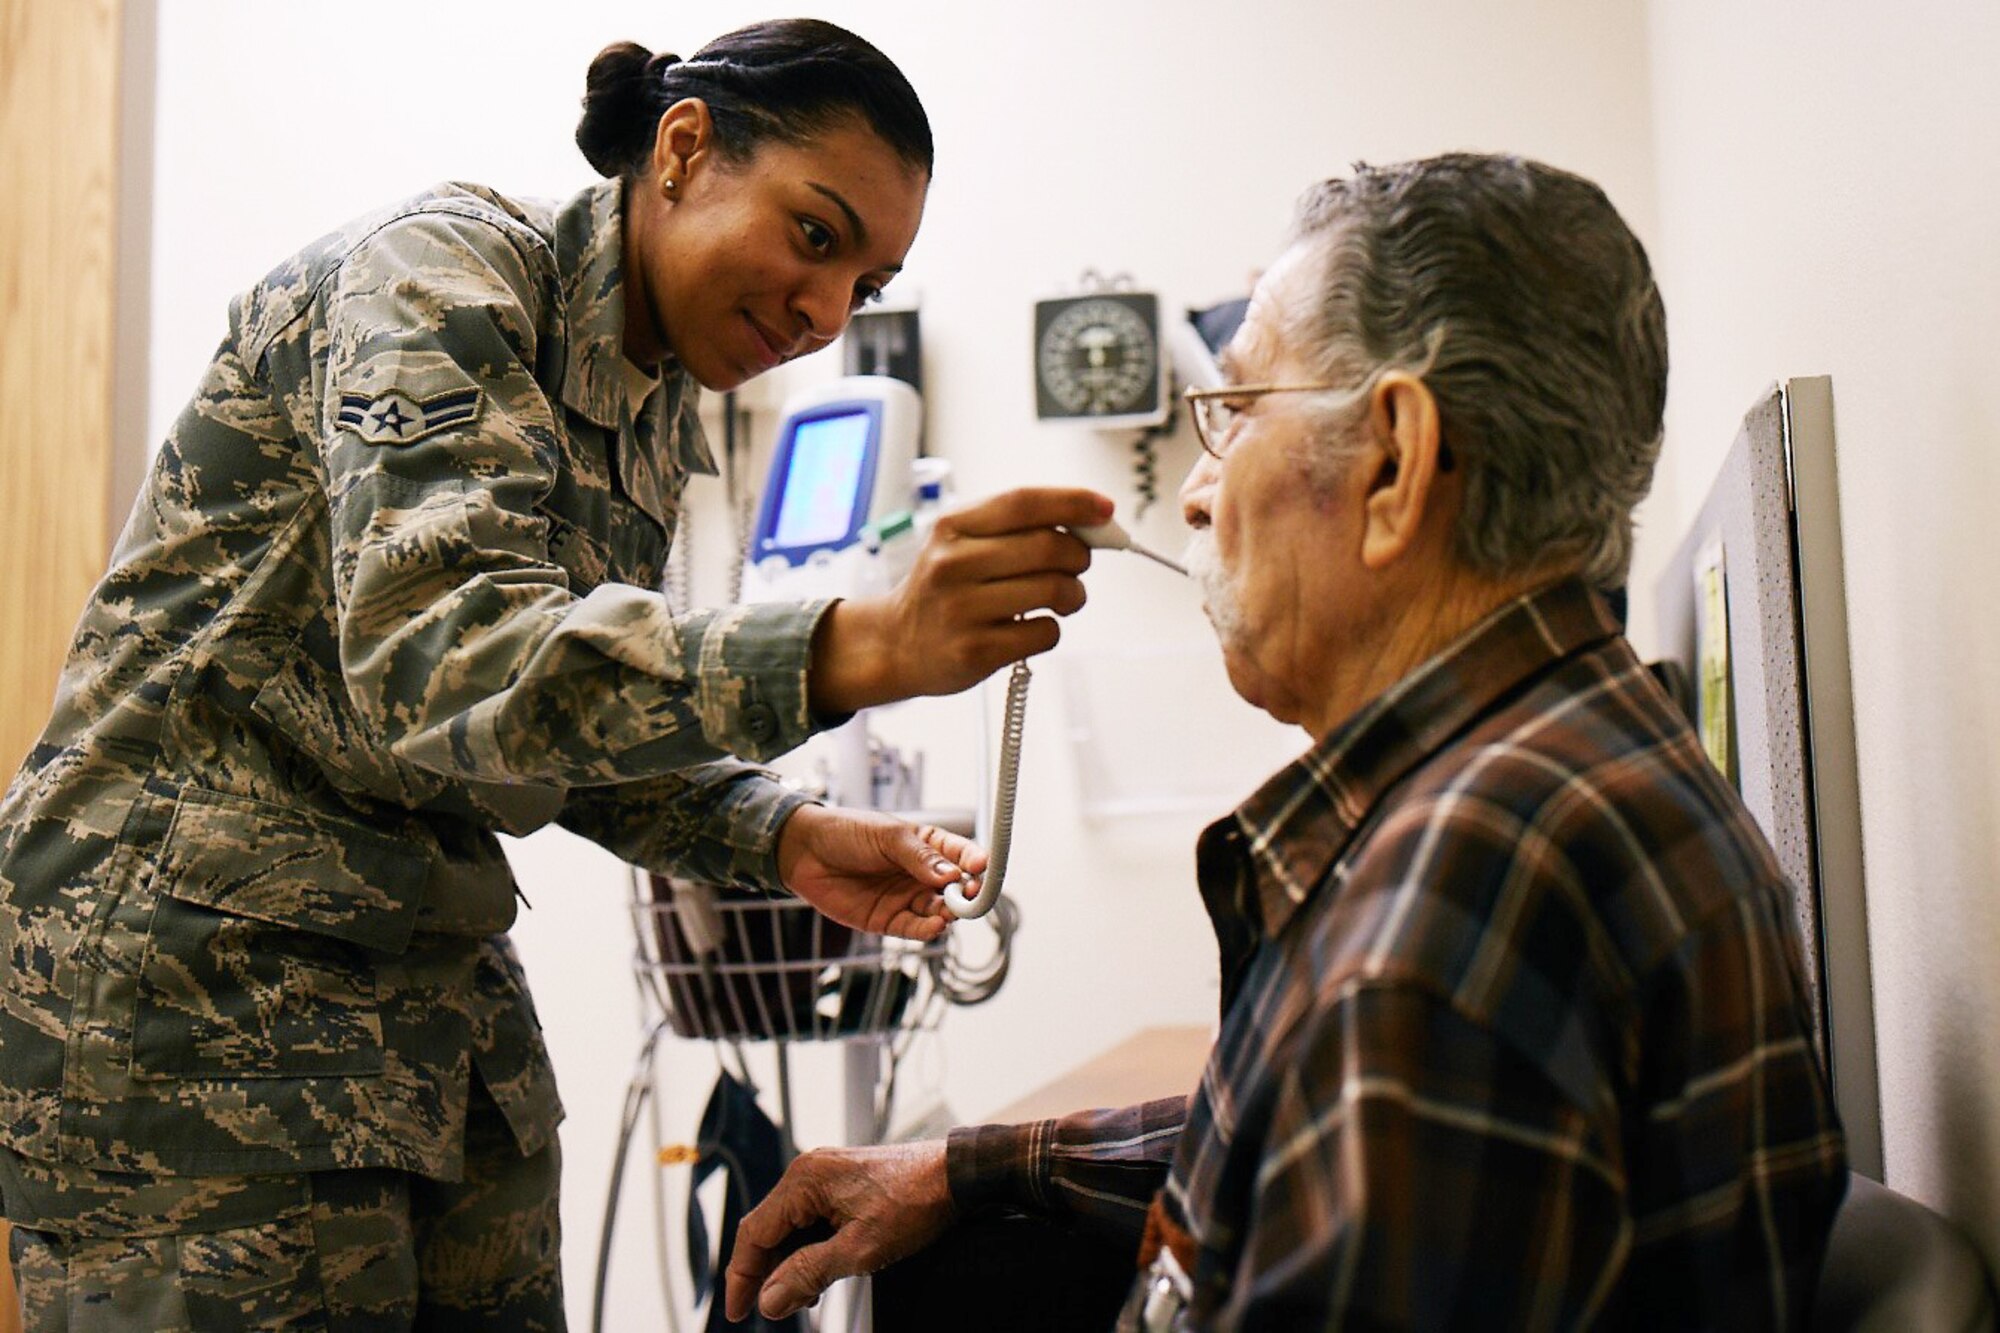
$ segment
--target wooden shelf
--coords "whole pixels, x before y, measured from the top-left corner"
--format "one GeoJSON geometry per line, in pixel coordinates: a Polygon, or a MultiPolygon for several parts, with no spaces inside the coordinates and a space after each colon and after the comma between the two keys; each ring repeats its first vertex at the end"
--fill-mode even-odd
{"type": "Polygon", "coordinates": [[[1177,1094],[1191,1094],[1197,1085],[1213,1040],[1213,1031],[1205,1025],[1151,1027],[1144,1029],[985,1117],[980,1123],[1019,1123],[1055,1117],[1080,1109],[1123,1106],[1177,1094]]]}

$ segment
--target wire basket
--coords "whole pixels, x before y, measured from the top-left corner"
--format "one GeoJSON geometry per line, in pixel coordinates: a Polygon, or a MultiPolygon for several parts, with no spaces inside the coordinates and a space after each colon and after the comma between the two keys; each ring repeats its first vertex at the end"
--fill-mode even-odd
{"type": "Polygon", "coordinates": [[[635,873],[632,899],[640,979],[665,1014],[673,1031],[682,1038],[740,1041],[828,1041],[881,1035],[934,1022],[938,998],[933,980],[946,947],[942,941],[926,945],[855,931],[823,916],[803,900],[706,885],[667,876],[635,873]]]}

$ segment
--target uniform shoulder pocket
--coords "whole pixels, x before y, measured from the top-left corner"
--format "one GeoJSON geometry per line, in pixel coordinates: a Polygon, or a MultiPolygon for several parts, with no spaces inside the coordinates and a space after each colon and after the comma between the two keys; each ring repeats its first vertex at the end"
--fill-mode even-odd
{"type": "Polygon", "coordinates": [[[407,948],[430,864],[419,848],[355,824],[223,793],[191,789],[181,795],[156,868],[157,900],[141,975],[134,1029],[134,1073],[159,1077],[241,1077],[374,1074],[382,1069],[382,1035],[375,990],[376,960],[407,948]]]}

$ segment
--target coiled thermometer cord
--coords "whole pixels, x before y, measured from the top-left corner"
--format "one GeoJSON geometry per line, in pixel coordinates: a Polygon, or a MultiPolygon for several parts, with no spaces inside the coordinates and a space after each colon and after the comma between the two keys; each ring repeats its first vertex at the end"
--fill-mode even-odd
{"type": "MultiPolygon", "coordinates": [[[[969,875],[944,889],[943,895],[949,909],[959,920],[983,917],[998,902],[1008,863],[1030,673],[1026,660],[1016,662],[1010,672],[1004,714],[993,811],[989,832],[989,864],[975,894],[965,892],[977,882],[969,875]]],[[[1186,577],[1185,567],[1134,542],[1128,533],[1113,520],[1101,524],[1070,528],[1071,533],[1094,549],[1128,550],[1146,557],[1186,577]]]]}

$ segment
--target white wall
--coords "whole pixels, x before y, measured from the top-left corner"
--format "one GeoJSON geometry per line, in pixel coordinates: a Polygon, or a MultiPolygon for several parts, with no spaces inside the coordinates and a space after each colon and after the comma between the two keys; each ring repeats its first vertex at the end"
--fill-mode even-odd
{"type": "MultiPolygon", "coordinates": [[[[1297,191],[1359,157],[1382,161],[1461,147],[1520,150],[1598,178],[1647,241],[1655,239],[1655,197],[1644,11],[1590,0],[1291,3],[1268,0],[968,5],[861,0],[815,7],[883,45],[927,97],[940,147],[938,176],[908,277],[922,289],[934,448],[956,461],[966,496],[1029,480],[1098,485],[1131,504],[1124,443],[1035,426],[1029,389],[1030,302],[1093,268],[1128,271],[1175,302],[1202,304],[1239,291],[1279,242],[1297,191]]],[[[351,215],[450,175],[525,194],[565,195],[591,178],[569,141],[585,65],[601,44],[627,36],[683,51],[766,10],[723,0],[701,6],[348,3],[312,8],[240,0],[167,0],[161,12],[152,433],[162,433],[222,332],[225,300],[302,242],[351,215]]],[[[991,1005],[955,1013],[912,1061],[906,1109],[940,1096],[961,1116],[983,1114],[1142,1025],[1214,1018],[1213,948],[1190,883],[1194,815],[1094,825],[1076,818],[1062,672],[1124,670],[1156,726],[1121,743],[1161,747],[1188,771],[1241,763],[1212,744],[1174,753],[1183,734],[1269,730],[1188,662],[1149,672],[1115,665],[1116,651],[1207,643],[1190,592],[1144,564],[1110,556],[1090,578],[1094,605],[1071,624],[1061,663],[1037,672],[1010,889],[1027,916],[1013,978],[991,1005]]],[[[583,1325],[613,1124],[636,1034],[621,873],[608,857],[557,832],[516,847],[524,888],[536,905],[517,929],[569,1102],[567,1254],[575,1320],[583,1325]]],[[[611,1328],[659,1328],[661,1301],[649,1275],[643,1171],[635,1169],[613,1286],[611,1328]]],[[[962,703],[884,720],[900,734],[922,731],[941,799],[970,800],[971,709],[962,703]]],[[[671,1134],[689,1136],[714,1065],[704,1049],[679,1046],[669,1057],[671,1134]]],[[[801,1073],[802,1138],[837,1132],[835,1062],[820,1057],[801,1073]]],[[[1180,540],[1170,501],[1137,525],[1142,537],[1169,548],[1180,540]]],[[[1169,500],[1194,448],[1184,437],[1163,448],[1161,482],[1169,500]]]]}
{"type": "Polygon", "coordinates": [[[1761,0],[1663,0],[1650,6],[1662,269],[1673,349],[1670,438],[1682,519],[1691,518],[1751,398],[1775,377],[1830,373],[1835,400],[1887,1181],[1963,1222],[2000,1261],[2000,988],[1993,984],[2000,937],[2000,604],[1991,582],[2000,565],[1999,385],[1993,371],[2000,306],[2000,185],[1990,167],[2000,156],[2000,9],[1984,3],[1792,4],[1761,0]]]}

